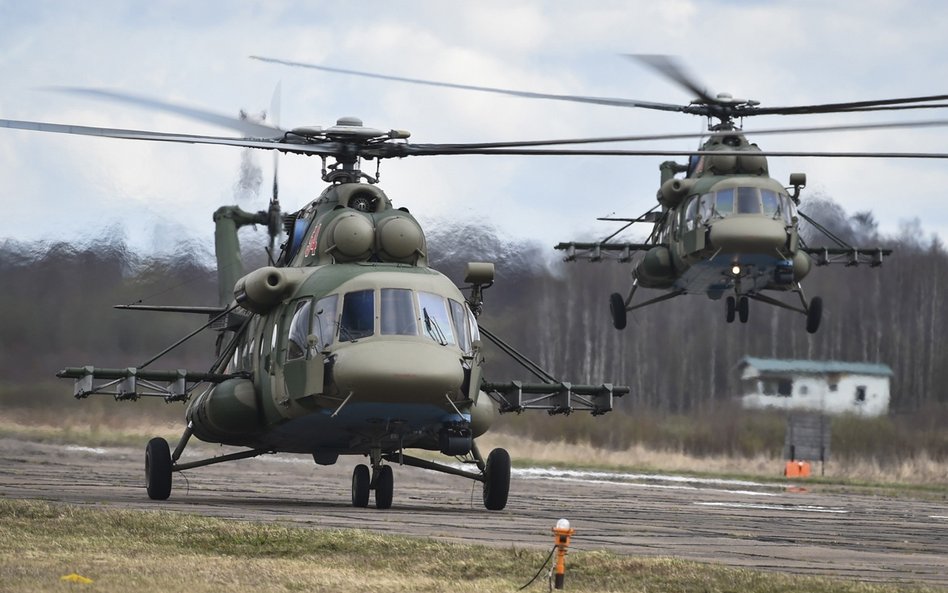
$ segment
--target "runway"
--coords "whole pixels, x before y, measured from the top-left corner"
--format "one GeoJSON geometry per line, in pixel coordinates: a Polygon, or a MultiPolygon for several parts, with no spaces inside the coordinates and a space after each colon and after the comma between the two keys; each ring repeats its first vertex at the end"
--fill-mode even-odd
{"type": "MultiPolygon", "coordinates": [[[[144,489],[144,448],[93,448],[45,444],[0,438],[0,497],[35,499],[120,508],[162,510],[244,520],[275,522],[311,528],[357,528],[392,534],[407,534],[463,543],[548,548],[552,543],[551,528],[559,518],[568,518],[576,530],[573,551],[603,549],[634,556],[664,556],[786,573],[835,576],[863,581],[913,583],[948,587],[948,504],[901,496],[896,499],[875,494],[827,492],[819,487],[804,488],[747,481],[695,479],[670,476],[542,469],[513,469],[509,504],[503,512],[489,512],[482,507],[480,485],[465,479],[407,467],[395,467],[395,497],[391,510],[357,509],[350,505],[351,468],[362,459],[343,458],[333,467],[316,466],[307,456],[277,455],[212,466],[175,474],[171,499],[159,502],[149,500],[144,489]]],[[[221,451],[206,446],[199,452],[187,451],[184,460],[221,451]]]]}

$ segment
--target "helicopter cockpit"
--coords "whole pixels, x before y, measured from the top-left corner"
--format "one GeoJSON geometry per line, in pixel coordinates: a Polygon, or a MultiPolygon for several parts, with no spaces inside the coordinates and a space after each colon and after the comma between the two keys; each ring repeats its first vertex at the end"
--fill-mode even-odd
{"type": "Polygon", "coordinates": [[[472,352],[474,340],[479,340],[477,325],[471,310],[462,302],[431,292],[401,288],[381,288],[350,291],[342,295],[332,294],[316,300],[314,308],[312,299],[301,299],[297,304],[288,329],[287,360],[304,358],[309,347],[311,357],[335,343],[343,343],[379,336],[404,336],[432,340],[444,346],[455,346],[465,353],[472,352]]]}
{"type": "Polygon", "coordinates": [[[744,186],[737,186],[718,190],[690,197],[682,210],[682,225],[685,230],[691,230],[699,225],[736,215],[764,215],[775,219],[782,219],[787,226],[791,226],[796,215],[794,204],[789,195],[769,189],[744,186]]]}

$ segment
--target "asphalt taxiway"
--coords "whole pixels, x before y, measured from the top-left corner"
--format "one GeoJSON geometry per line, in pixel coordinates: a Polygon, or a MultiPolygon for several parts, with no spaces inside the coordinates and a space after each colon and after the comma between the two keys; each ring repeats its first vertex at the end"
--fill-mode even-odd
{"type": "MultiPolygon", "coordinates": [[[[360,459],[343,457],[336,466],[317,466],[305,455],[277,455],[216,465],[175,474],[171,497],[166,501],[149,501],[144,490],[143,449],[76,447],[0,438],[0,497],[47,500],[86,505],[192,513],[231,519],[276,522],[312,528],[354,528],[469,543],[548,548],[552,541],[550,530],[559,518],[568,518],[576,530],[572,550],[608,549],[624,555],[672,557],[787,573],[834,576],[873,582],[911,582],[948,588],[948,502],[923,500],[905,494],[895,498],[875,493],[844,493],[794,485],[628,473],[514,468],[508,507],[499,513],[483,509],[480,485],[462,478],[396,465],[394,507],[385,511],[353,508],[350,503],[350,470],[360,459]]],[[[185,454],[206,454],[217,450],[205,447],[185,454]]]]}

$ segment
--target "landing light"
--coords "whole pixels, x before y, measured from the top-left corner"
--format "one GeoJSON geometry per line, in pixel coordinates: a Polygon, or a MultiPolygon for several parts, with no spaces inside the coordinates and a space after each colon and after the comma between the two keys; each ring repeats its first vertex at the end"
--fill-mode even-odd
{"type": "Polygon", "coordinates": [[[734,276],[739,276],[741,273],[741,267],[737,265],[736,265],[732,267],[731,271],[734,276]]]}

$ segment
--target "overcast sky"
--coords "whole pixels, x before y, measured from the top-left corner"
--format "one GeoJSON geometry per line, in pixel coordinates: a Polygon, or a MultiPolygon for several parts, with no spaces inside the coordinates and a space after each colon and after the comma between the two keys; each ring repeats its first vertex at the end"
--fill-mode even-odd
{"type": "MultiPolygon", "coordinates": [[[[266,110],[277,82],[282,82],[281,126],[330,125],[340,116],[356,115],[374,128],[410,130],[414,142],[456,142],[703,131],[706,122],[697,116],[522,99],[361,79],[252,61],[251,54],[399,75],[545,92],[620,97],[685,104],[694,97],[621,53],[675,54],[710,89],[776,106],[948,93],[948,5],[938,1],[907,3],[875,0],[803,1],[482,1],[474,2],[420,1],[285,2],[277,1],[0,1],[0,118],[219,135],[226,131],[171,115],[40,90],[57,85],[113,89],[236,115],[239,110],[266,110]]],[[[54,135],[2,129],[0,133],[0,179],[5,213],[0,219],[0,238],[77,241],[121,228],[139,250],[172,248],[185,233],[211,241],[213,209],[234,201],[242,150],[54,135]]],[[[382,186],[398,206],[406,206],[428,226],[444,219],[479,220],[510,233],[551,244],[568,238],[606,236],[613,227],[594,218],[605,215],[634,216],[654,206],[661,157],[543,157],[445,156],[383,162],[382,186]]],[[[770,173],[785,184],[791,171],[808,173],[808,191],[835,198],[849,213],[872,209],[885,233],[896,234],[902,222],[918,216],[925,231],[948,239],[948,162],[936,161],[771,158],[770,173]]],[[[753,138],[754,128],[948,118],[945,111],[755,118],[744,123],[751,140],[773,150],[883,150],[948,152],[945,127],[938,129],[753,138]]],[[[285,211],[300,207],[322,190],[318,159],[291,155],[280,158],[281,196],[285,211]]],[[[246,209],[266,207],[272,156],[258,151],[256,158],[265,175],[259,198],[242,203],[246,209]]],[[[642,146],[686,150],[696,147],[696,139],[642,146]]]]}

